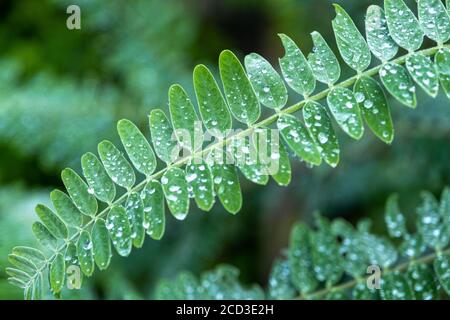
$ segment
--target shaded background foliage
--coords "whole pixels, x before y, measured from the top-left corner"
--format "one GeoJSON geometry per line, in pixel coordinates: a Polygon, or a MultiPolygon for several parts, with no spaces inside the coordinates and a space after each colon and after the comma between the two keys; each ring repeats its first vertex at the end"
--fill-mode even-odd
{"type": "MultiPolygon", "coordinates": [[[[216,70],[219,52],[228,47],[241,57],[255,50],[276,65],[283,52],[277,33],[287,33],[307,52],[311,49],[310,31],[317,30],[327,39],[333,39],[331,23],[334,13],[330,1],[320,0],[149,0],[145,1],[55,0],[4,0],[0,5],[0,298],[20,298],[22,293],[6,283],[4,271],[7,255],[15,244],[32,244],[31,225],[35,219],[34,206],[37,202],[48,203],[48,190],[62,186],[58,173],[67,165],[79,170],[79,158],[84,152],[95,151],[97,143],[104,138],[115,140],[115,122],[123,117],[130,118],[146,131],[148,112],[155,107],[167,108],[167,89],[171,83],[180,83],[192,93],[191,72],[195,63],[204,63],[216,70]],[[82,14],[82,30],[70,31],[65,27],[66,7],[70,4],[79,4],[82,14]]],[[[287,188],[281,188],[272,183],[263,187],[243,181],[244,207],[236,217],[227,214],[218,203],[209,214],[193,209],[186,221],[180,223],[169,217],[166,235],[160,243],[149,239],[141,250],[136,250],[126,259],[114,256],[111,268],[86,281],[82,291],[63,293],[67,298],[153,298],[154,287],[159,279],[173,276],[183,269],[198,273],[221,263],[236,265],[241,270],[243,282],[266,284],[273,259],[287,243],[290,228],[296,220],[311,221],[312,213],[317,210],[330,217],[344,217],[352,222],[362,217],[372,217],[376,231],[385,232],[382,217],[385,199],[394,191],[399,192],[405,214],[412,214],[421,189],[433,190],[437,195],[450,180],[450,150],[448,140],[450,128],[450,109],[448,100],[442,95],[432,100],[422,93],[418,110],[410,110],[391,100],[396,136],[392,146],[385,145],[368,132],[359,143],[341,134],[342,161],[336,170],[323,166],[312,170],[295,161],[292,184],[287,188]]],[[[348,0],[339,2],[361,27],[367,5],[383,1],[348,0]]],[[[344,69],[342,79],[351,74],[350,69],[344,69]]]]}

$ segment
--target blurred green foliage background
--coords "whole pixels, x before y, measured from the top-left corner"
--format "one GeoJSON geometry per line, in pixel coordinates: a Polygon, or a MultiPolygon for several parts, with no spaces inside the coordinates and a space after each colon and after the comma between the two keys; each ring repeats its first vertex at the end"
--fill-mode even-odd
{"type": "MultiPolygon", "coordinates": [[[[122,117],[133,119],[148,136],[147,115],[153,107],[167,108],[167,89],[171,83],[180,83],[192,93],[191,72],[196,63],[204,63],[216,70],[216,62],[221,49],[231,49],[241,57],[253,51],[260,53],[275,65],[284,52],[276,33],[285,33],[292,37],[306,53],[311,49],[310,32],[317,30],[335,47],[331,24],[334,15],[330,0],[138,0],[133,1],[69,0],[1,0],[0,5],[0,299],[21,298],[21,292],[7,283],[4,271],[7,255],[15,245],[34,244],[30,226],[35,219],[34,206],[39,202],[48,203],[48,191],[62,186],[58,173],[67,165],[79,170],[79,159],[84,152],[96,150],[96,144],[102,139],[118,140],[114,123],[122,117]],[[81,30],[68,30],[66,9],[72,3],[81,7],[81,30]]],[[[147,239],[145,246],[126,259],[114,256],[111,268],[86,281],[82,291],[65,294],[67,298],[152,298],[158,279],[173,276],[183,269],[197,274],[220,263],[235,265],[241,269],[242,282],[265,284],[271,264],[287,242],[290,228],[298,218],[308,222],[315,209],[330,217],[343,216],[351,221],[371,216],[380,234],[386,232],[381,226],[384,201],[391,192],[399,192],[405,213],[412,214],[422,188],[437,193],[450,181],[450,104],[443,94],[433,101],[421,93],[418,110],[410,110],[391,100],[396,136],[392,146],[385,145],[368,131],[362,141],[355,142],[341,134],[342,159],[338,168],[333,170],[325,166],[309,169],[294,159],[293,181],[288,188],[280,188],[271,182],[266,188],[243,181],[244,209],[236,216],[229,215],[217,204],[209,214],[193,209],[185,222],[177,222],[169,216],[166,236],[159,242],[147,239]]],[[[365,11],[369,4],[383,4],[378,0],[337,0],[362,28],[365,11]]],[[[345,68],[343,78],[352,74],[345,68]]],[[[292,101],[300,99],[293,94],[292,101]]]]}

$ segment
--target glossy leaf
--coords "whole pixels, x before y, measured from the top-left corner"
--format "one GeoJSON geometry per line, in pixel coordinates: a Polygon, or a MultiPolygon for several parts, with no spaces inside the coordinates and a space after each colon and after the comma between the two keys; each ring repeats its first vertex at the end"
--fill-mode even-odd
{"type": "Polygon", "coordinates": [[[91,231],[91,235],[93,246],[94,261],[100,270],[105,270],[109,265],[111,257],[111,246],[109,237],[108,230],[103,219],[97,219],[91,231]]]}
{"type": "Polygon", "coordinates": [[[50,233],[56,238],[60,239],[64,239],[68,237],[68,231],[66,226],[62,220],[50,209],[44,205],[38,204],[35,209],[36,212],[42,222],[50,233]]]}
{"type": "Polygon", "coordinates": [[[110,211],[107,218],[106,223],[106,227],[108,231],[113,244],[118,254],[125,257],[129,255],[131,251],[132,245],[132,239],[131,237],[132,233],[131,229],[125,209],[121,206],[113,206],[110,211]]]}
{"type": "Polygon", "coordinates": [[[94,154],[90,153],[87,153],[82,156],[81,161],[83,172],[90,189],[87,191],[91,190],[99,200],[107,203],[111,203],[114,199],[116,194],[116,190],[115,186],[113,182],[107,173],[104,167],[98,158],[94,154]]]}
{"type": "Polygon", "coordinates": [[[340,77],[341,69],[338,61],[335,55],[321,35],[317,32],[314,32],[311,34],[314,45],[312,52],[308,56],[308,60],[313,71],[314,75],[318,81],[325,83],[329,85],[334,84],[340,77]]]}
{"type": "Polygon", "coordinates": [[[437,72],[434,64],[429,57],[424,56],[418,53],[408,56],[406,62],[406,66],[409,73],[416,83],[419,84],[422,89],[432,97],[436,97],[438,93],[439,87],[439,81],[437,72]]]}
{"type": "Polygon", "coordinates": [[[206,162],[201,159],[194,159],[191,163],[186,166],[186,179],[190,192],[192,192],[195,201],[197,205],[201,210],[208,211],[211,209],[215,201],[214,196],[213,179],[211,171],[209,167],[206,162]]]}
{"type": "Polygon", "coordinates": [[[446,95],[450,100],[450,75],[441,74],[439,78],[440,78],[440,82],[443,89],[446,94],[446,95]]]}
{"type": "Polygon", "coordinates": [[[337,137],[336,136],[328,113],[323,106],[316,102],[311,101],[306,103],[303,109],[303,116],[306,127],[317,146],[322,158],[332,167],[336,167],[339,162],[339,155],[340,151],[337,137]]]}
{"type": "Polygon", "coordinates": [[[50,193],[50,197],[54,207],[59,217],[69,226],[76,227],[80,227],[83,222],[83,218],[81,212],[77,208],[70,198],[63,192],[59,190],[55,190],[50,193]]]}
{"type": "Polygon", "coordinates": [[[443,43],[447,42],[450,38],[450,18],[441,0],[418,0],[418,11],[419,23],[427,37],[439,43],[443,43]]]}
{"type": "Polygon", "coordinates": [[[371,56],[369,48],[365,40],[346,11],[340,6],[338,4],[334,4],[336,12],[336,16],[332,23],[333,28],[338,48],[343,59],[351,68],[359,72],[364,71],[370,64],[371,60],[371,56]]]}
{"type": "Polygon", "coordinates": [[[186,179],[185,172],[179,168],[173,167],[166,171],[161,179],[161,182],[168,206],[170,211],[176,219],[180,220],[184,220],[188,214],[189,206],[189,202],[188,187],[186,179]]]}
{"type": "Polygon", "coordinates": [[[241,64],[236,56],[230,50],[223,50],[219,57],[219,68],[226,99],[231,112],[236,119],[241,122],[250,125],[256,122],[260,115],[260,107],[258,98],[241,64]]]}
{"type": "Polygon", "coordinates": [[[435,56],[435,62],[437,70],[440,74],[446,75],[450,75],[450,49],[446,48],[443,48],[438,51],[435,56]]]}
{"type": "Polygon", "coordinates": [[[391,59],[396,55],[398,51],[398,47],[394,40],[390,36],[385,14],[382,8],[376,5],[370,5],[367,10],[365,23],[366,31],[366,36],[368,45],[373,54],[381,61],[387,61],[391,59]]]}
{"type": "Polygon", "coordinates": [[[269,277],[268,286],[269,286],[268,290],[269,298],[282,300],[295,298],[296,294],[296,291],[291,281],[291,272],[288,261],[276,260],[273,265],[271,273],[269,277]]]}
{"type": "Polygon", "coordinates": [[[62,289],[64,285],[65,273],[65,262],[64,258],[62,254],[58,253],[55,257],[53,261],[50,266],[50,271],[49,275],[51,288],[54,293],[59,293],[62,289]]]}
{"type": "Polygon", "coordinates": [[[149,122],[151,134],[151,137],[156,154],[160,159],[168,164],[173,162],[177,159],[179,151],[178,148],[178,143],[176,138],[171,124],[162,110],[156,109],[151,111],[149,118],[149,122]]]}
{"type": "Polygon", "coordinates": [[[416,93],[416,89],[413,82],[411,78],[408,74],[404,67],[395,63],[388,63],[381,68],[379,73],[383,84],[392,96],[407,107],[414,108],[417,106],[416,93]]]}
{"type": "Polygon", "coordinates": [[[14,254],[10,254],[9,256],[8,254],[8,260],[12,265],[21,270],[31,275],[35,273],[37,269],[36,265],[30,260],[28,258],[14,254]]]}
{"type": "Polygon", "coordinates": [[[435,300],[439,298],[437,279],[435,279],[435,276],[431,267],[427,265],[423,264],[412,264],[408,270],[407,275],[410,285],[414,295],[415,299],[420,300],[435,300]]]}
{"type": "Polygon", "coordinates": [[[386,204],[385,215],[385,220],[388,231],[390,236],[396,238],[403,237],[407,235],[406,224],[405,217],[400,211],[398,203],[398,195],[394,194],[389,197],[386,204]]]}
{"type": "Polygon", "coordinates": [[[358,140],[363,136],[364,130],[361,114],[357,101],[352,91],[346,88],[336,87],[330,91],[327,97],[327,102],[330,110],[340,127],[351,137],[358,140]]]}
{"type": "Polygon", "coordinates": [[[306,97],[312,94],[316,85],[316,80],[309,64],[302,52],[291,38],[284,34],[278,34],[281,40],[285,51],[285,56],[279,59],[281,70],[286,81],[289,86],[298,93],[306,97]]]}
{"type": "Polygon", "coordinates": [[[389,273],[381,278],[381,289],[380,293],[383,300],[412,300],[414,297],[412,290],[405,275],[398,271],[394,271],[389,273]]]}
{"type": "Polygon", "coordinates": [[[417,223],[418,232],[422,235],[425,244],[432,248],[444,248],[449,241],[450,235],[441,215],[440,215],[438,202],[432,194],[428,192],[422,192],[422,203],[417,209],[418,218],[417,223]]]}
{"type": "Polygon", "coordinates": [[[98,152],[101,160],[108,174],[111,178],[113,182],[129,190],[135,183],[136,179],[134,171],[132,167],[121,152],[110,142],[105,140],[101,142],[98,146],[98,152]]]}
{"type": "Polygon", "coordinates": [[[86,276],[91,276],[94,270],[94,266],[93,245],[92,240],[90,234],[86,231],[81,231],[77,244],[77,254],[81,270],[86,276]]]}
{"type": "Polygon", "coordinates": [[[160,240],[164,234],[165,228],[165,217],[164,196],[161,184],[157,180],[149,181],[141,193],[141,197],[143,204],[144,210],[144,220],[143,224],[147,234],[151,237],[156,240],[160,240]]]}
{"type": "Polygon", "coordinates": [[[260,102],[267,107],[275,109],[280,109],[284,107],[287,102],[288,97],[287,90],[279,74],[274,69],[269,62],[259,55],[255,53],[251,53],[245,57],[245,65],[248,76],[258,97],[260,102]]]}
{"type": "Polygon", "coordinates": [[[77,208],[84,214],[89,216],[93,216],[96,214],[98,207],[97,201],[93,195],[93,191],[89,189],[87,185],[76,172],[69,168],[65,168],[61,174],[62,180],[72,200],[77,208]]]}
{"type": "Polygon", "coordinates": [[[231,154],[234,159],[234,164],[239,168],[242,173],[248,180],[260,185],[267,185],[269,178],[266,171],[266,167],[262,163],[257,150],[256,151],[256,146],[252,136],[248,136],[246,137],[240,137],[232,139],[232,141],[227,147],[227,151],[231,154]]]}
{"type": "Polygon", "coordinates": [[[356,81],[354,88],[355,98],[359,105],[362,114],[366,122],[375,135],[385,142],[389,144],[393,141],[394,135],[394,130],[389,107],[383,90],[376,80],[366,76],[362,76],[356,81]]]}
{"type": "Polygon", "coordinates": [[[421,47],[423,40],[423,31],[422,31],[418,21],[414,14],[406,5],[403,0],[385,0],[384,3],[386,18],[389,30],[392,37],[397,44],[409,51],[414,51],[421,47]]]}
{"type": "Polygon", "coordinates": [[[147,140],[138,128],[130,120],[123,119],[118,122],[117,127],[118,132],[123,145],[131,161],[136,169],[142,173],[148,176],[152,174],[156,167],[156,160],[155,155],[152,148],[147,140]]]}
{"type": "Polygon", "coordinates": [[[220,201],[226,210],[231,213],[235,214],[241,210],[242,204],[242,197],[240,185],[235,165],[223,164],[215,164],[211,166],[213,178],[214,187],[215,191],[218,196],[220,201]]]}
{"type": "Polygon", "coordinates": [[[198,103],[198,105],[201,117],[206,128],[213,135],[218,135],[217,130],[222,135],[232,127],[232,121],[230,113],[220,90],[212,74],[205,65],[197,65],[194,70],[194,87],[198,103]]]}
{"type": "Polygon", "coordinates": [[[193,105],[189,97],[183,88],[179,85],[172,85],[169,89],[169,106],[172,123],[175,130],[175,134],[181,146],[191,151],[196,150],[201,147],[203,135],[203,129],[193,105]]]}
{"type": "Polygon", "coordinates": [[[45,247],[53,249],[56,249],[57,245],[57,240],[42,223],[38,222],[34,222],[32,226],[32,230],[34,235],[40,244],[45,247]]]}
{"type": "Polygon", "coordinates": [[[144,206],[141,198],[139,194],[133,191],[128,197],[125,207],[131,229],[131,236],[133,245],[138,248],[142,247],[145,239],[144,216],[144,206]]]}
{"type": "Polygon", "coordinates": [[[318,230],[312,233],[311,234],[312,260],[314,267],[314,271],[316,278],[320,281],[324,282],[328,285],[333,285],[339,281],[343,273],[342,265],[340,263],[340,256],[337,243],[334,236],[331,232],[329,222],[322,217],[316,217],[318,230]]]}
{"type": "Polygon", "coordinates": [[[303,123],[295,117],[287,114],[284,114],[279,117],[277,124],[280,133],[284,140],[294,153],[303,160],[311,164],[316,165],[320,165],[322,161],[321,157],[316,144],[303,123]]]}
{"type": "Polygon", "coordinates": [[[296,224],[291,231],[289,244],[288,259],[292,277],[292,281],[294,285],[303,295],[311,292],[315,290],[318,284],[317,280],[315,279],[313,267],[312,254],[312,247],[311,249],[309,230],[304,224],[296,224]]]}
{"type": "Polygon", "coordinates": [[[450,254],[445,254],[447,255],[440,254],[434,262],[434,270],[440,283],[447,294],[450,294],[450,254]]]}
{"type": "Polygon", "coordinates": [[[22,246],[18,246],[13,248],[12,252],[14,255],[22,257],[32,262],[36,267],[41,268],[45,262],[46,258],[43,253],[39,250],[35,248],[22,246]]]}

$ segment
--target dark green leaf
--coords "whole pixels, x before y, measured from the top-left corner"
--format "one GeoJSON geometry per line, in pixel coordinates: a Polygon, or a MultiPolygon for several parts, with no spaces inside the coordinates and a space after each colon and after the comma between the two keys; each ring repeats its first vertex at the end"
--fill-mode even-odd
{"type": "Polygon", "coordinates": [[[335,83],[340,77],[341,69],[338,61],[335,55],[321,35],[317,32],[314,32],[311,34],[314,45],[313,51],[308,56],[308,60],[313,71],[314,75],[318,81],[331,85],[335,83]]]}
{"type": "Polygon", "coordinates": [[[55,294],[59,293],[62,289],[64,285],[65,273],[65,262],[64,258],[62,254],[58,253],[55,257],[50,266],[50,274],[49,272],[50,283],[52,290],[55,294]]]}
{"type": "Polygon", "coordinates": [[[111,203],[114,199],[116,194],[116,189],[114,184],[100,161],[94,154],[90,153],[86,153],[81,157],[81,162],[83,173],[90,188],[94,193],[97,198],[102,201],[107,203],[111,203]]]}
{"type": "Polygon", "coordinates": [[[68,192],[76,207],[84,214],[89,216],[93,216],[96,214],[98,207],[97,201],[93,195],[93,190],[90,190],[87,185],[76,172],[69,168],[65,168],[61,174],[62,180],[68,192]]]}
{"type": "Polygon", "coordinates": [[[40,219],[43,223],[49,232],[56,238],[60,239],[64,239],[68,237],[68,231],[66,226],[62,220],[50,209],[46,205],[38,204],[35,209],[36,212],[40,219]]]}
{"type": "Polygon", "coordinates": [[[187,181],[189,190],[193,193],[194,199],[196,203],[199,208],[205,211],[209,211],[214,204],[215,199],[214,198],[213,177],[210,169],[206,162],[199,158],[200,159],[194,159],[191,163],[186,166],[186,181],[187,181]]]}
{"type": "Polygon", "coordinates": [[[164,234],[165,226],[165,216],[164,197],[162,187],[160,183],[155,180],[151,180],[153,181],[148,182],[141,194],[141,198],[143,202],[144,210],[144,227],[147,231],[147,234],[151,237],[156,240],[160,240],[164,234]]]}
{"type": "Polygon", "coordinates": [[[83,222],[83,218],[81,212],[77,208],[70,198],[63,192],[59,190],[55,190],[50,193],[50,197],[54,207],[59,217],[61,217],[69,226],[76,227],[80,227],[83,222]]]}
{"type": "Polygon", "coordinates": [[[404,105],[408,107],[415,108],[417,104],[416,97],[416,89],[412,80],[408,74],[404,67],[395,63],[388,63],[381,68],[379,73],[381,78],[382,82],[391,95],[404,105]]]}
{"type": "Polygon", "coordinates": [[[131,251],[132,245],[131,233],[132,233],[131,229],[125,209],[121,206],[113,206],[110,211],[107,218],[106,223],[106,227],[108,230],[113,244],[118,254],[125,257],[129,255],[131,251]]]}
{"type": "Polygon", "coordinates": [[[164,174],[161,179],[161,182],[168,206],[170,211],[176,219],[180,220],[184,220],[188,214],[189,206],[189,202],[188,187],[186,179],[185,173],[182,169],[175,167],[170,167],[164,174]]]}
{"type": "Polygon", "coordinates": [[[105,221],[102,219],[97,219],[92,229],[91,235],[93,246],[93,250],[94,258],[95,262],[100,270],[105,270],[108,266],[110,262],[111,256],[111,248],[108,230],[105,225],[105,221]]]}

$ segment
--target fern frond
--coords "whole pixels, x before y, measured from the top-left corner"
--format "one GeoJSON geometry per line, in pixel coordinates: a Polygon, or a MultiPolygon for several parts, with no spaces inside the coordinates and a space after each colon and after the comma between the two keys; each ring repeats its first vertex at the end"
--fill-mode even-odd
{"type": "MultiPolygon", "coordinates": [[[[369,220],[360,221],[356,228],[340,218],[330,222],[320,215],[316,215],[314,230],[304,223],[299,222],[292,228],[289,245],[283,257],[278,258],[273,264],[264,296],[268,299],[346,299],[362,300],[375,299],[394,300],[398,299],[409,300],[426,300],[450,297],[450,249],[449,245],[450,229],[450,188],[445,188],[439,203],[431,193],[423,192],[422,201],[416,213],[416,232],[407,232],[406,219],[399,209],[397,196],[393,195],[386,201],[385,220],[390,239],[371,233],[369,220]],[[379,268],[379,287],[375,281],[375,268],[379,268]],[[392,239],[399,244],[394,246],[392,239]]],[[[261,295],[255,295],[253,291],[243,291],[237,279],[238,271],[229,267],[220,266],[212,273],[233,275],[228,277],[218,276],[218,283],[216,288],[203,279],[212,272],[205,273],[199,280],[189,273],[189,282],[183,272],[174,280],[161,280],[156,289],[156,298],[165,299],[261,299],[261,295]]]]}
{"type": "Polygon", "coordinates": [[[386,13],[378,6],[369,6],[366,22],[366,41],[344,9],[337,5],[333,28],[341,57],[357,75],[339,83],[341,67],[336,56],[318,31],[312,33],[314,48],[307,58],[287,35],[280,35],[286,54],[279,62],[285,82],[305,99],[285,109],[289,95],[283,79],[266,59],[255,53],[245,56],[245,69],[233,53],[225,51],[219,56],[219,68],[225,97],[213,75],[205,65],[194,68],[194,85],[200,117],[184,89],[176,84],[169,89],[170,120],[161,109],[152,110],[149,117],[151,144],[133,123],[125,119],[118,123],[118,131],[130,162],[121,151],[109,141],[103,141],[97,146],[100,159],[88,152],[81,160],[86,183],[73,169],[65,169],[61,176],[68,193],[53,191],[52,201],[56,210],[39,206],[41,222],[34,223],[33,230],[46,256],[43,263],[16,253],[12,258],[29,277],[14,282],[25,289],[26,297],[39,297],[44,275],[49,274],[51,288],[56,295],[61,289],[67,264],[79,265],[86,276],[92,275],[93,261],[102,270],[108,267],[111,256],[111,240],[118,254],[125,256],[130,253],[132,246],[141,247],[145,232],[155,239],[163,237],[165,223],[164,198],[172,215],[181,221],[186,218],[192,196],[200,209],[208,211],[212,208],[216,194],[226,210],[236,215],[243,204],[237,169],[249,180],[259,184],[267,184],[270,175],[279,185],[288,185],[291,173],[287,149],[281,144],[278,151],[271,150],[270,158],[278,163],[279,170],[273,172],[260,159],[248,161],[248,154],[260,154],[258,146],[248,140],[275,123],[288,148],[303,161],[314,166],[325,162],[334,167],[339,163],[339,146],[329,113],[319,101],[326,99],[328,108],[339,127],[351,137],[358,140],[364,135],[364,120],[377,137],[387,143],[392,143],[394,132],[389,107],[382,86],[373,77],[379,74],[383,85],[397,100],[409,107],[416,107],[416,83],[432,96],[436,96],[440,81],[445,92],[450,98],[450,45],[444,44],[449,38],[450,16],[441,1],[419,0],[419,20],[401,0],[385,0],[386,13]],[[225,133],[233,127],[233,117],[248,127],[232,135],[225,133]],[[436,47],[420,50],[424,34],[437,43],[436,47]],[[261,104],[276,112],[265,119],[260,120],[261,104]],[[208,135],[217,140],[202,150],[203,138],[208,135]],[[383,63],[370,69],[371,52],[383,63]],[[314,94],[317,81],[324,83],[330,88],[314,94]],[[77,258],[67,262],[68,248],[75,248],[77,258]],[[394,59],[399,46],[407,50],[408,54],[394,59]],[[234,164],[211,160],[222,159],[224,154],[234,160],[234,164]],[[181,148],[190,150],[190,155],[179,158],[181,148]],[[157,172],[156,157],[166,164],[157,172]],[[303,108],[303,120],[293,114],[303,108]],[[196,139],[190,141],[183,138],[185,132],[196,139]],[[203,121],[200,127],[194,125],[199,118],[203,121]],[[242,154],[245,161],[238,161],[242,154]],[[434,63],[430,56],[436,56],[434,63]]]}

